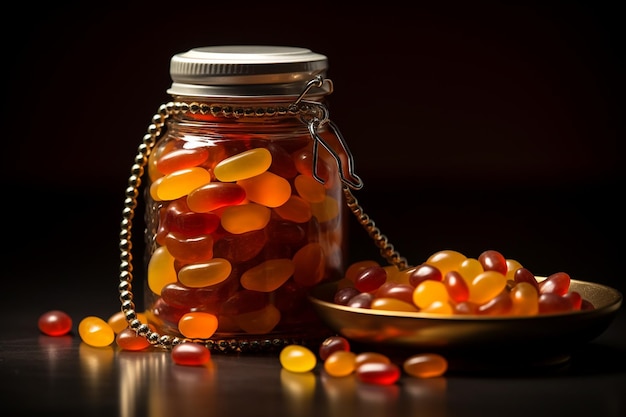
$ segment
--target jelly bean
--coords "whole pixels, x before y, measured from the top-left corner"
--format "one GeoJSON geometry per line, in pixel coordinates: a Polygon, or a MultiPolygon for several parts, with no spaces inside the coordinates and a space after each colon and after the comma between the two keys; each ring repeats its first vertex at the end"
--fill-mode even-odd
{"type": "Polygon", "coordinates": [[[459,274],[462,276],[468,286],[469,286],[475,277],[484,271],[483,267],[479,260],[474,258],[468,258],[463,260],[459,266],[458,269],[459,274]]]}
{"type": "Polygon", "coordinates": [[[272,157],[270,151],[264,148],[254,148],[224,159],[215,166],[213,171],[215,176],[219,181],[226,182],[233,182],[256,176],[268,170],[272,162],[272,157]]]}
{"type": "Polygon", "coordinates": [[[178,323],[178,329],[183,336],[190,338],[206,339],[211,337],[217,329],[218,323],[217,317],[213,314],[201,312],[189,312],[182,316],[178,323]]]}
{"type": "Polygon", "coordinates": [[[326,197],[323,201],[310,204],[313,215],[317,218],[318,222],[323,223],[328,222],[332,220],[337,219],[339,215],[339,211],[342,206],[336,199],[330,196],[326,196],[326,197]]]}
{"type": "Polygon", "coordinates": [[[241,314],[248,313],[260,310],[266,306],[269,302],[269,297],[268,293],[248,290],[244,289],[235,293],[226,301],[222,305],[220,311],[220,316],[228,316],[233,317],[241,314]]]}
{"type": "Polygon", "coordinates": [[[161,295],[161,289],[166,285],[177,281],[177,274],[174,268],[174,258],[164,245],[156,249],[149,260],[147,272],[147,279],[150,290],[157,295],[161,295]]]}
{"type": "Polygon", "coordinates": [[[485,271],[474,278],[470,286],[470,293],[469,300],[478,304],[482,304],[485,303],[500,293],[506,286],[506,277],[502,273],[495,271],[485,271]]]}
{"type": "Polygon", "coordinates": [[[155,201],[163,201],[163,197],[162,199],[158,194],[158,190],[165,177],[160,177],[156,179],[150,184],[149,190],[149,194],[151,198],[155,201]]]}
{"type": "Polygon", "coordinates": [[[311,242],[298,250],[293,257],[293,263],[294,267],[293,278],[296,283],[306,287],[311,287],[321,282],[325,275],[326,271],[326,258],[322,246],[316,242],[311,242]]]}
{"type": "Polygon", "coordinates": [[[186,287],[177,282],[168,284],[163,287],[161,291],[161,296],[164,301],[171,306],[177,308],[188,308],[188,306],[204,307],[210,305],[218,305],[233,295],[239,288],[239,279],[235,277],[226,280],[219,284],[208,287],[198,288],[192,288],[186,287]]]}
{"type": "Polygon", "coordinates": [[[281,218],[298,223],[304,223],[310,220],[312,216],[312,211],[310,203],[298,196],[292,195],[285,203],[280,206],[274,208],[274,212],[278,214],[281,218]]]}
{"type": "Polygon", "coordinates": [[[339,336],[328,336],[320,345],[318,354],[321,360],[326,360],[329,356],[331,354],[336,351],[350,351],[351,347],[349,341],[345,337],[339,336]]]}
{"type": "Polygon", "coordinates": [[[150,342],[143,336],[138,335],[132,328],[126,327],[117,334],[115,340],[116,343],[120,349],[128,351],[138,351],[143,350],[151,346],[150,342]]]}
{"type": "Polygon", "coordinates": [[[407,285],[411,285],[409,281],[411,270],[411,268],[405,269],[400,270],[397,266],[393,265],[388,265],[383,267],[387,275],[387,282],[400,284],[407,285]]]}
{"type": "Polygon", "coordinates": [[[506,259],[500,252],[493,250],[488,250],[483,252],[482,252],[478,258],[479,261],[483,267],[484,271],[496,271],[506,276],[508,268],[507,264],[506,259]]]}
{"type": "Polygon", "coordinates": [[[220,223],[220,217],[213,213],[202,213],[191,211],[187,203],[187,199],[183,197],[172,202],[165,210],[163,218],[163,226],[168,232],[172,232],[184,237],[190,237],[212,233],[216,230],[220,223]]]}
{"type": "Polygon", "coordinates": [[[201,165],[208,159],[209,152],[206,148],[202,148],[185,149],[176,149],[166,153],[156,160],[156,168],[161,174],[166,175],[176,171],[201,165]]]}
{"type": "Polygon", "coordinates": [[[442,281],[448,292],[450,298],[453,302],[457,303],[469,300],[469,288],[466,282],[462,276],[458,271],[449,271],[445,276],[442,281]]]}
{"type": "Polygon", "coordinates": [[[230,262],[223,258],[214,258],[206,262],[197,264],[192,264],[182,267],[178,273],[178,279],[182,285],[192,288],[196,288],[212,286],[223,282],[230,274],[232,270],[232,266],[230,262]]]}
{"type": "Polygon", "coordinates": [[[341,377],[349,375],[355,371],[356,363],[356,354],[350,351],[338,350],[329,355],[323,364],[324,370],[330,375],[336,377],[341,377]]]}
{"type": "Polygon", "coordinates": [[[364,292],[374,292],[380,288],[387,280],[387,276],[386,272],[382,267],[378,266],[373,266],[362,270],[355,278],[354,285],[359,291],[364,292]]]}
{"type": "Polygon", "coordinates": [[[188,237],[170,231],[165,237],[165,244],[170,254],[177,260],[184,263],[193,263],[206,261],[213,258],[213,239],[212,235],[200,235],[193,237],[188,237]]]}
{"type": "Polygon", "coordinates": [[[509,314],[512,308],[512,301],[508,290],[504,289],[497,295],[478,307],[478,313],[482,315],[501,316],[509,314]]]}
{"type": "Polygon", "coordinates": [[[370,309],[377,310],[399,311],[408,312],[417,312],[418,308],[412,303],[409,303],[395,298],[381,297],[376,297],[371,301],[370,309]]]}
{"type": "Polygon", "coordinates": [[[317,363],[317,359],[314,353],[307,347],[299,345],[287,345],[279,352],[279,360],[282,367],[289,371],[299,373],[312,371],[315,367],[317,363]]]}
{"type": "MultiPolygon", "coordinates": [[[[298,172],[309,177],[313,177],[313,165],[314,157],[311,150],[304,149],[291,154],[298,172]]],[[[327,163],[320,158],[317,158],[317,165],[315,170],[318,177],[321,178],[324,183],[328,183],[330,178],[330,172],[332,171],[327,163]]]]}
{"type": "Polygon", "coordinates": [[[174,200],[187,195],[195,189],[211,182],[211,174],[206,169],[199,167],[194,167],[176,171],[167,175],[161,180],[156,192],[157,195],[160,200],[174,200]]]}
{"type": "Polygon", "coordinates": [[[595,308],[595,306],[588,300],[583,298],[581,301],[580,311],[585,311],[594,310],[595,308]]]}
{"type": "Polygon", "coordinates": [[[572,305],[572,309],[575,310],[580,310],[582,305],[582,298],[581,294],[575,291],[571,291],[561,296],[564,298],[568,300],[572,305]]]}
{"type": "Polygon", "coordinates": [[[275,290],[285,283],[294,273],[295,269],[295,262],[290,259],[269,259],[249,269],[242,274],[240,281],[242,287],[252,291],[267,292],[271,292],[275,290]]]}
{"type": "Polygon", "coordinates": [[[96,347],[103,347],[112,344],[115,339],[115,333],[109,324],[101,318],[94,316],[87,316],[80,321],[78,328],[79,335],[82,341],[88,345],[96,347]]]}
{"type": "Polygon", "coordinates": [[[268,207],[278,207],[286,203],[289,199],[291,195],[291,185],[286,179],[268,171],[253,177],[238,181],[237,184],[241,186],[245,191],[247,199],[258,204],[268,207]]]}
{"type": "Polygon", "coordinates": [[[41,332],[49,336],[62,336],[67,334],[71,331],[73,323],[71,316],[65,312],[60,310],[50,310],[41,315],[38,320],[38,327],[41,332]]]}
{"type": "Polygon", "coordinates": [[[454,310],[450,303],[442,300],[438,300],[433,302],[420,310],[420,312],[429,313],[449,315],[449,314],[453,314],[454,310]]]}
{"type": "Polygon", "coordinates": [[[347,306],[355,308],[370,308],[374,297],[373,293],[360,293],[349,300],[347,306]]]}
{"type": "Polygon", "coordinates": [[[570,300],[562,296],[555,293],[544,293],[539,295],[538,304],[538,309],[540,314],[564,313],[567,312],[572,311],[573,306],[570,300]]]}
{"type": "Polygon", "coordinates": [[[426,264],[421,264],[416,267],[412,268],[409,277],[409,282],[413,287],[417,287],[420,283],[426,280],[442,281],[443,276],[440,270],[436,267],[432,265],[426,264]]]}
{"type": "Polygon", "coordinates": [[[416,287],[413,293],[413,303],[422,310],[426,308],[435,302],[447,303],[449,295],[445,286],[441,281],[425,280],[416,287]]]}
{"type": "Polygon", "coordinates": [[[517,269],[513,275],[514,282],[518,284],[524,282],[529,284],[539,293],[539,286],[534,274],[526,268],[522,267],[517,269]]]}
{"type": "MultiPolygon", "coordinates": [[[[110,316],[107,320],[107,322],[111,327],[116,334],[119,334],[123,330],[128,327],[128,322],[126,318],[126,314],[122,311],[118,311],[110,316]]],[[[136,313],[137,319],[143,323],[148,323],[147,317],[145,313],[136,313]]]]}
{"type": "Polygon", "coordinates": [[[345,288],[338,289],[335,293],[333,297],[333,301],[335,304],[342,305],[346,306],[354,296],[360,294],[360,291],[353,287],[343,287],[345,288]]]}
{"type": "Polygon", "coordinates": [[[375,295],[376,298],[391,298],[400,300],[413,305],[413,295],[414,287],[409,284],[398,283],[392,282],[385,282],[376,290],[375,295]]]}
{"type": "Polygon", "coordinates": [[[295,163],[290,153],[283,147],[273,142],[267,143],[267,148],[270,152],[272,160],[269,170],[270,171],[284,178],[289,179],[295,177],[298,173],[295,163]]]}
{"type": "Polygon", "coordinates": [[[356,368],[355,372],[358,380],[364,383],[379,385],[388,385],[393,384],[398,381],[401,375],[400,369],[397,365],[390,363],[371,362],[369,363],[365,363],[356,368]]]}
{"type": "Polygon", "coordinates": [[[411,356],[405,360],[402,365],[403,370],[409,375],[416,378],[430,378],[442,376],[448,369],[448,361],[441,355],[434,353],[422,353],[411,356]]]}
{"type": "Polygon", "coordinates": [[[523,266],[519,261],[518,261],[514,259],[506,259],[507,268],[507,272],[506,276],[508,280],[514,280],[514,275],[517,270],[524,267],[523,266]]]}
{"type": "Polygon", "coordinates": [[[280,244],[300,247],[307,242],[307,230],[305,230],[305,226],[294,222],[276,219],[272,219],[265,228],[265,233],[268,239],[272,241],[273,244],[280,244]]]}
{"type": "Polygon", "coordinates": [[[157,163],[160,158],[167,153],[171,152],[175,149],[176,143],[171,141],[165,142],[155,146],[149,156],[148,161],[148,175],[151,181],[154,181],[158,178],[163,177],[163,175],[157,168],[157,163]]]}
{"type": "Polygon", "coordinates": [[[365,351],[367,352],[362,352],[356,355],[355,360],[355,364],[357,368],[362,365],[366,363],[384,363],[388,364],[391,363],[391,359],[387,356],[383,354],[376,352],[371,352],[365,351]]]}
{"type": "Polygon", "coordinates": [[[182,307],[174,306],[170,305],[161,298],[157,299],[149,312],[149,319],[151,322],[160,323],[166,322],[169,323],[178,323],[183,316],[190,311],[190,307],[186,306],[182,307]]]}
{"type": "Polygon", "coordinates": [[[323,184],[322,184],[312,177],[307,175],[298,175],[294,180],[294,186],[299,196],[305,200],[311,203],[319,203],[323,201],[326,197],[326,190],[323,184]]]}
{"type": "Polygon", "coordinates": [[[260,310],[240,314],[233,317],[236,324],[244,331],[251,334],[265,334],[272,331],[280,321],[281,315],[280,311],[272,304],[268,304],[260,310]]]}
{"type": "Polygon", "coordinates": [[[474,303],[468,301],[464,301],[453,305],[453,314],[468,315],[473,315],[478,314],[478,305],[474,303]]]}
{"type": "Polygon", "coordinates": [[[264,229],[270,220],[271,212],[269,208],[253,203],[248,203],[240,205],[227,207],[222,213],[221,220],[222,227],[227,231],[234,234],[240,234],[256,230],[264,229]]]}
{"type": "Polygon", "coordinates": [[[363,261],[358,261],[351,264],[347,268],[345,273],[345,277],[349,280],[353,282],[357,279],[356,278],[361,271],[369,267],[374,266],[380,266],[379,262],[372,260],[361,260],[363,261]]]}
{"type": "Polygon", "coordinates": [[[539,311],[538,306],[538,291],[532,283],[526,282],[519,282],[511,289],[510,296],[512,303],[511,314],[525,316],[538,314],[539,311]]]}
{"type": "Polygon", "coordinates": [[[453,250],[442,250],[433,254],[427,259],[425,263],[437,267],[441,273],[443,278],[448,271],[453,270],[458,270],[460,265],[467,257],[461,253],[453,250]]]}
{"type": "Polygon", "coordinates": [[[263,249],[268,241],[268,237],[264,230],[254,230],[238,234],[227,234],[219,238],[213,245],[213,253],[214,257],[219,257],[229,259],[233,262],[245,262],[257,256],[263,249]]]}
{"type": "Polygon", "coordinates": [[[569,275],[564,272],[558,272],[548,276],[547,278],[539,283],[539,290],[541,294],[550,293],[556,294],[561,296],[566,294],[569,290],[571,280],[569,275]]]}
{"type": "Polygon", "coordinates": [[[189,366],[198,366],[206,364],[211,361],[211,354],[207,347],[198,343],[190,342],[185,342],[173,346],[171,353],[171,357],[173,362],[178,365],[189,366]]]}
{"type": "Polygon", "coordinates": [[[189,209],[197,213],[202,213],[211,212],[220,208],[240,204],[246,199],[246,191],[239,184],[233,183],[228,183],[212,182],[196,188],[187,195],[186,200],[189,209]]]}

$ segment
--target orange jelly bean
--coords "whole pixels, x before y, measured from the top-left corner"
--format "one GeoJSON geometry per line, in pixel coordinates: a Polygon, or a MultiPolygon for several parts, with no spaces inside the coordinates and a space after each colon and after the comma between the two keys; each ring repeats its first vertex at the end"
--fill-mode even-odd
{"type": "Polygon", "coordinates": [[[256,176],[246,179],[240,180],[236,183],[245,190],[246,196],[249,200],[267,207],[277,207],[286,203],[291,196],[291,185],[287,180],[271,172],[264,172],[256,176]]]}
{"type": "Polygon", "coordinates": [[[143,350],[151,346],[149,341],[143,336],[138,335],[135,331],[130,328],[126,327],[116,335],[115,341],[118,346],[123,350],[130,351],[138,351],[143,350]]]}
{"type": "Polygon", "coordinates": [[[94,316],[87,316],[80,321],[78,328],[79,335],[82,341],[90,346],[99,347],[107,346],[113,343],[115,339],[115,333],[109,324],[101,318],[94,316]]]}
{"type": "Polygon", "coordinates": [[[157,196],[162,200],[173,200],[187,195],[196,188],[211,182],[211,174],[206,169],[199,167],[194,167],[176,171],[167,175],[161,180],[156,191],[157,196]]]}
{"type": "Polygon", "coordinates": [[[320,282],[323,278],[325,274],[325,267],[326,261],[323,249],[319,243],[312,242],[299,249],[293,257],[294,273],[293,271],[294,281],[301,285],[308,287],[312,286],[320,282]]]}
{"type": "Polygon", "coordinates": [[[218,324],[217,317],[213,314],[201,312],[191,312],[182,316],[178,323],[178,328],[181,334],[186,337],[191,338],[205,339],[211,337],[217,329],[218,324]]]}
{"type": "Polygon", "coordinates": [[[227,231],[234,234],[240,234],[256,230],[262,230],[269,222],[271,214],[271,210],[264,206],[253,203],[239,205],[228,207],[222,212],[221,221],[222,227],[227,231]]]}
{"type": "Polygon", "coordinates": [[[418,378],[429,378],[442,376],[448,370],[448,363],[444,356],[433,353],[426,353],[422,354],[417,354],[410,357],[405,360],[402,365],[403,370],[409,375],[418,378]]]}
{"type": "Polygon", "coordinates": [[[342,350],[337,350],[328,356],[323,365],[325,371],[331,376],[340,377],[352,374],[356,368],[356,355],[354,352],[342,350]]]}
{"type": "Polygon", "coordinates": [[[232,270],[232,265],[228,260],[221,258],[214,258],[204,263],[185,265],[187,266],[182,267],[178,273],[178,280],[185,286],[193,288],[206,287],[218,284],[224,281],[230,274],[232,270]]]}
{"type": "Polygon", "coordinates": [[[249,269],[242,274],[240,281],[242,286],[249,290],[263,292],[270,292],[276,290],[288,280],[294,273],[295,268],[294,263],[291,259],[271,259],[249,269]]]}
{"type": "Polygon", "coordinates": [[[208,159],[209,151],[203,147],[198,148],[184,149],[176,149],[166,153],[156,160],[156,168],[161,174],[166,175],[179,170],[198,166],[204,163],[208,159]]]}
{"type": "Polygon", "coordinates": [[[233,183],[224,183],[214,182],[200,186],[189,193],[186,199],[189,209],[197,213],[204,213],[213,211],[220,208],[239,204],[243,202],[246,197],[246,191],[239,184],[233,183]]]}

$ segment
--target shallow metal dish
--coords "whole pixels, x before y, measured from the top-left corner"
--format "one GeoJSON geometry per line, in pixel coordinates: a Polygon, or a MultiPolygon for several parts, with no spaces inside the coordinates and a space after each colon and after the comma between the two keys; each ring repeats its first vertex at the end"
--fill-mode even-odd
{"type": "Polygon", "coordinates": [[[529,317],[440,315],[420,313],[383,311],[348,307],[335,304],[332,300],[336,289],[336,283],[327,283],[314,288],[309,296],[314,308],[324,323],[334,331],[355,343],[364,344],[363,348],[397,348],[414,352],[439,352],[455,360],[460,367],[484,367],[487,363],[500,365],[515,361],[519,366],[561,364],[567,361],[574,350],[597,337],[610,325],[622,303],[622,294],[613,288],[589,282],[571,280],[570,290],[578,292],[594,305],[595,309],[562,314],[538,315],[529,317]]]}

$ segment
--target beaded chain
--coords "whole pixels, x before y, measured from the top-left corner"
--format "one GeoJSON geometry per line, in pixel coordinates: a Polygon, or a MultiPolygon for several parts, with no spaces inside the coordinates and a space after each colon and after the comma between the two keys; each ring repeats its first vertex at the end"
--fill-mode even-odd
{"type": "MultiPolygon", "coordinates": [[[[170,102],[159,107],[158,113],[154,115],[135,157],[125,194],[124,206],[122,216],[119,247],[120,253],[119,297],[121,302],[121,308],[129,325],[137,334],[145,337],[151,345],[168,349],[178,344],[189,341],[203,344],[211,350],[222,352],[256,352],[276,350],[290,344],[305,344],[304,337],[263,339],[259,340],[198,340],[160,334],[155,332],[138,318],[133,299],[132,286],[133,278],[131,228],[138,202],[139,188],[150,153],[164,129],[166,121],[171,115],[180,113],[205,114],[227,118],[276,116],[287,115],[298,116],[308,125],[314,139],[318,139],[315,129],[319,126],[320,111],[325,112],[325,107],[308,102],[298,100],[287,107],[257,108],[235,108],[228,106],[178,102],[170,102]]],[[[390,263],[403,270],[408,267],[406,259],[402,258],[361,207],[348,186],[344,180],[343,190],[347,205],[360,224],[374,241],[382,256],[390,263]]]]}

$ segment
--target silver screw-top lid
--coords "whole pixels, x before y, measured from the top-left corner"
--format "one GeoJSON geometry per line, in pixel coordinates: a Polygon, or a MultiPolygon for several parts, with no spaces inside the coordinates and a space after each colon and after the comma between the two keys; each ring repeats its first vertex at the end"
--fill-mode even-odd
{"type": "MultiPolygon", "coordinates": [[[[215,46],[195,48],[173,56],[170,65],[170,73],[173,83],[167,92],[172,95],[199,96],[204,97],[299,96],[309,81],[319,75],[325,76],[328,65],[327,57],[305,48],[280,46],[234,45],[232,46],[215,46]]],[[[312,88],[308,95],[322,95],[330,93],[326,82],[319,88],[312,88]]]]}

